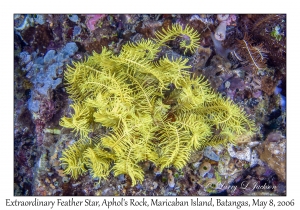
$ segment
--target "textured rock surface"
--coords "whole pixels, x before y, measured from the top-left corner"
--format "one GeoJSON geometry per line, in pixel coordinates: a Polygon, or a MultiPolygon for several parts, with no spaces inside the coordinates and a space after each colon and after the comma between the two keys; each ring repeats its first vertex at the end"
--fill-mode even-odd
{"type": "Polygon", "coordinates": [[[266,163],[269,167],[273,169],[281,180],[282,181],[286,181],[286,140],[287,139],[283,138],[275,142],[266,141],[261,144],[258,151],[259,151],[260,159],[266,163]]]}

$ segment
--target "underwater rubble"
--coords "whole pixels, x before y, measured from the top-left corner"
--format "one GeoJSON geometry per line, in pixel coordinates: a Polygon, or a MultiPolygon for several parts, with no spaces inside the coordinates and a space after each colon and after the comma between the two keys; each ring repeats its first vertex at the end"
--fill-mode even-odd
{"type": "MultiPolygon", "coordinates": [[[[33,15],[15,14],[14,19],[14,196],[33,195],[37,196],[46,195],[106,195],[114,196],[121,195],[148,196],[158,195],[171,196],[177,195],[198,196],[221,195],[286,195],[286,16],[282,14],[260,15],[235,14],[225,15],[181,14],[153,14],[149,15],[127,14],[95,14],[91,15],[69,14],[70,15],[50,14],[33,15]],[[144,161],[139,164],[144,172],[144,180],[133,186],[129,175],[123,174],[116,176],[111,171],[106,180],[96,178],[87,172],[76,179],[64,172],[66,168],[61,161],[64,149],[78,141],[78,136],[69,129],[60,125],[61,118],[74,112],[65,86],[66,82],[65,73],[68,66],[72,66],[72,62],[86,61],[94,52],[102,54],[105,48],[118,55],[128,42],[137,43],[144,39],[155,39],[157,31],[167,31],[174,23],[184,28],[189,27],[200,34],[199,45],[194,52],[184,50],[181,43],[192,41],[189,37],[181,36],[168,40],[156,56],[157,61],[164,57],[174,59],[182,57],[188,59],[189,71],[194,77],[205,76],[213,90],[241,107],[255,124],[257,131],[253,136],[241,135],[232,143],[208,146],[202,149],[192,152],[186,165],[181,170],[171,165],[160,172],[152,161],[144,161]]],[[[110,130],[102,126],[98,131],[90,135],[97,137],[106,135],[110,130]]]]}

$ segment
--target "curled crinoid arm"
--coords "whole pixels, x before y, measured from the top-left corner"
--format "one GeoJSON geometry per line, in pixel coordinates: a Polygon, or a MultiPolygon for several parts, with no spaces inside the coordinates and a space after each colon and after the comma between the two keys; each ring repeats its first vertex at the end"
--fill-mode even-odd
{"type": "Polygon", "coordinates": [[[97,148],[88,148],[84,151],[83,155],[85,160],[86,165],[89,169],[93,178],[106,179],[109,174],[110,170],[111,160],[105,157],[102,157],[105,155],[99,155],[97,148]]]}
{"type": "Polygon", "coordinates": [[[167,123],[161,126],[158,136],[159,143],[158,147],[162,150],[159,152],[159,158],[156,163],[158,164],[160,169],[168,167],[173,166],[179,169],[183,167],[187,162],[190,156],[191,149],[189,144],[191,137],[189,131],[184,129],[179,123],[167,123]]]}
{"type": "Polygon", "coordinates": [[[177,37],[181,37],[180,47],[184,49],[184,54],[185,54],[189,51],[194,54],[195,50],[199,47],[199,42],[200,36],[197,31],[192,28],[188,26],[187,26],[183,29],[182,25],[177,24],[173,24],[171,27],[166,30],[163,28],[161,32],[156,32],[157,42],[160,46],[171,40],[173,40],[177,37]]]}
{"type": "Polygon", "coordinates": [[[64,173],[66,174],[70,174],[74,179],[76,179],[88,170],[85,167],[84,159],[83,155],[84,151],[88,148],[89,145],[85,140],[81,139],[76,142],[63,151],[62,155],[62,159],[60,157],[61,165],[65,167],[64,173]]]}
{"type": "Polygon", "coordinates": [[[90,131],[90,126],[92,118],[92,114],[90,109],[79,103],[75,103],[71,105],[70,106],[74,109],[74,113],[73,115],[72,113],[70,118],[66,117],[63,117],[60,122],[60,125],[67,128],[72,128],[76,133],[77,136],[79,134],[81,138],[87,138],[90,131]]]}
{"type": "Polygon", "coordinates": [[[154,43],[154,42],[148,39],[147,40],[143,39],[141,39],[141,40],[135,43],[131,43],[131,42],[128,43],[123,46],[122,51],[126,51],[124,52],[130,51],[134,51],[136,56],[137,54],[138,56],[138,57],[142,59],[146,58],[148,60],[152,61],[156,56],[159,51],[159,46],[155,44],[154,43]]]}

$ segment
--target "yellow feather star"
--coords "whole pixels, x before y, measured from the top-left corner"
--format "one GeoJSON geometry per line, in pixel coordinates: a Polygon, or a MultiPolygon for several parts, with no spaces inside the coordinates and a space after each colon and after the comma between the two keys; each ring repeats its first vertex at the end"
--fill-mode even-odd
{"type": "Polygon", "coordinates": [[[65,168],[65,172],[75,178],[89,170],[92,176],[104,179],[112,172],[116,176],[120,174],[127,174],[131,179],[132,185],[143,181],[144,173],[140,164],[145,161],[150,161],[156,165],[159,170],[172,166],[179,169],[185,166],[191,153],[198,149],[218,144],[234,143],[236,138],[242,135],[252,135],[255,130],[254,124],[237,105],[213,92],[203,77],[192,78],[188,70],[191,66],[187,66],[188,58],[171,58],[163,57],[159,59],[156,56],[166,42],[180,35],[184,40],[179,45],[187,51],[194,52],[198,46],[199,36],[196,31],[188,26],[184,29],[177,23],[170,28],[157,33],[157,40],[142,40],[136,43],[129,43],[124,45],[119,55],[114,55],[112,51],[103,48],[101,54],[95,53],[83,62],[74,63],[73,67],[69,66],[65,74],[67,91],[74,102],[71,106],[75,111],[70,117],[63,117],[60,122],[62,126],[73,129],[84,140],[80,140],[65,150],[62,155],[61,161],[65,168]],[[99,125],[109,128],[109,133],[101,138],[89,139],[89,134],[96,131],[99,125]]]}

